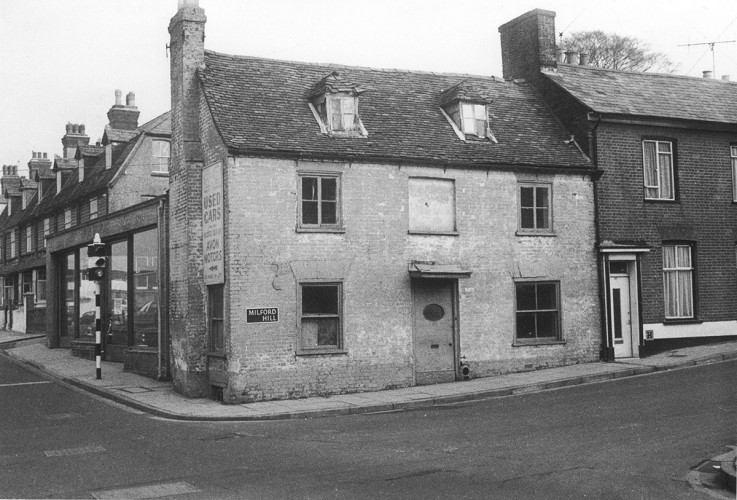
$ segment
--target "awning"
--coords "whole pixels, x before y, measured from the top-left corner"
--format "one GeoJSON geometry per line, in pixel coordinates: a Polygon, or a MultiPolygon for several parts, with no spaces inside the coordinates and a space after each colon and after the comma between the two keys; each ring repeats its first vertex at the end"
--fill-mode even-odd
{"type": "Polygon", "coordinates": [[[456,264],[417,263],[416,261],[409,264],[409,273],[411,278],[438,279],[450,279],[469,278],[472,272],[462,268],[456,264]]]}

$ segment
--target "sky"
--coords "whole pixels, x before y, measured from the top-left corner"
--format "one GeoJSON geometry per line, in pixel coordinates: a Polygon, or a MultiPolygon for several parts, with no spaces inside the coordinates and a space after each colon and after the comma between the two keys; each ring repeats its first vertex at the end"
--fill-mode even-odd
{"type": "MultiPolygon", "coordinates": [[[[449,73],[502,76],[499,26],[536,7],[556,12],[556,31],[563,34],[596,29],[639,38],[678,64],[676,74],[699,77],[714,65],[716,78],[729,74],[737,82],[737,43],[716,43],[712,52],[708,43],[737,41],[737,0],[378,0],[337,2],[332,0],[199,0],[207,16],[205,48],[224,53],[286,60],[449,73]]],[[[22,174],[34,151],[47,152],[50,158],[62,152],[61,140],[67,123],[84,123],[92,144],[102,137],[116,89],[135,92],[140,125],[170,109],[168,44],[168,25],[177,8],[177,0],[0,0],[0,163],[18,165],[22,174]]]]}

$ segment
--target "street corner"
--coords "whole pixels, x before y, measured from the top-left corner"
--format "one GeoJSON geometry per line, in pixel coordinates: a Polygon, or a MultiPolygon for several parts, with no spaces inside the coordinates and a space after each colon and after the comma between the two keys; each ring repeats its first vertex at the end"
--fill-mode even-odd
{"type": "Polygon", "coordinates": [[[687,474],[686,480],[693,489],[703,493],[712,498],[733,500],[735,497],[735,461],[737,458],[737,446],[729,446],[725,447],[720,454],[713,457],[700,463],[687,474]]]}

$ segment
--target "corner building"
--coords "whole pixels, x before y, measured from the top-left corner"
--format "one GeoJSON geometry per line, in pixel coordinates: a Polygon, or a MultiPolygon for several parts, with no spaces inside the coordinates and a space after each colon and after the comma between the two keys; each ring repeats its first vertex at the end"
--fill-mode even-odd
{"type": "Polygon", "coordinates": [[[450,381],[598,360],[601,342],[594,227],[594,168],[527,84],[488,77],[309,64],[221,54],[204,49],[205,14],[195,1],[185,1],[171,22],[172,130],[169,225],[171,367],[175,390],[192,397],[212,397],[230,403],[368,391],[450,381]]]}

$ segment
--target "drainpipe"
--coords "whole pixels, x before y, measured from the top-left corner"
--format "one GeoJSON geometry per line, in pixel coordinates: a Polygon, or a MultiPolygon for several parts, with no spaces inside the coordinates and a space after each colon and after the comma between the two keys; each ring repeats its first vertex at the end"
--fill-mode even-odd
{"type": "Polygon", "coordinates": [[[164,332],[162,328],[162,311],[164,308],[164,296],[166,292],[164,282],[167,276],[167,274],[163,268],[162,263],[162,244],[161,237],[164,233],[162,230],[162,224],[164,221],[164,199],[160,196],[157,211],[157,258],[159,265],[159,292],[157,313],[158,333],[159,331],[158,340],[157,373],[157,380],[163,380],[165,377],[165,368],[162,361],[164,354],[164,332]]]}

